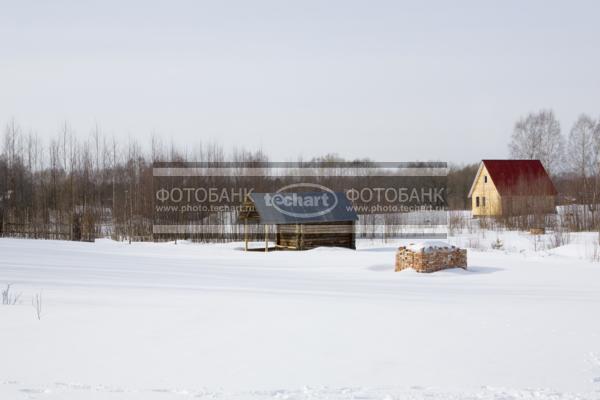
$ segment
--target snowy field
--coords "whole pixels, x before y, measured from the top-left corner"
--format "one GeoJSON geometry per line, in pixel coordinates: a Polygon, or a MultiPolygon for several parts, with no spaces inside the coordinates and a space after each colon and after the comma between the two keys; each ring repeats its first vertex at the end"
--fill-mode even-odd
{"type": "Polygon", "coordinates": [[[241,244],[143,243],[128,244],[102,240],[92,243],[0,239],[0,287],[11,282],[13,294],[22,293],[20,304],[0,307],[0,400],[37,399],[497,399],[600,399],[600,264],[588,261],[597,246],[597,234],[572,235],[569,245],[549,250],[526,234],[489,232],[451,238],[452,243],[469,248],[469,271],[452,270],[429,274],[393,271],[394,251],[400,242],[359,242],[359,250],[319,249],[302,252],[242,252],[241,244]],[[31,298],[42,292],[42,319],[37,319],[31,298]],[[503,241],[502,249],[490,249],[497,236],[503,241]]]}

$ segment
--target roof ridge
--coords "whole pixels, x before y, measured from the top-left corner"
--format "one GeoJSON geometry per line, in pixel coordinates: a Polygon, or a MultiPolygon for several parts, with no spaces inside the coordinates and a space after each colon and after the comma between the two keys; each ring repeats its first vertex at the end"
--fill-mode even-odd
{"type": "Polygon", "coordinates": [[[482,162],[488,172],[492,181],[501,195],[505,194],[526,195],[524,194],[541,195],[556,195],[557,192],[551,179],[541,160],[537,159],[483,159],[482,162]],[[527,188],[527,193],[523,192],[527,188]]]}

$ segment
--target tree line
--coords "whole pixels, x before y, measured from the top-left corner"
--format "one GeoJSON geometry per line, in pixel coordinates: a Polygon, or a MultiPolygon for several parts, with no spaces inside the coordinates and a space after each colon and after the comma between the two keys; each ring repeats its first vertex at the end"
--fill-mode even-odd
{"type": "MultiPolygon", "coordinates": [[[[81,139],[65,122],[53,138],[44,142],[36,133],[26,131],[13,119],[5,126],[0,153],[0,235],[7,236],[75,240],[92,240],[97,237],[109,236],[118,240],[152,240],[153,193],[152,168],[154,162],[218,161],[263,162],[270,161],[264,152],[235,149],[228,152],[216,143],[200,143],[194,147],[179,148],[173,143],[166,143],[158,137],[152,137],[149,146],[142,146],[136,139],[128,139],[125,143],[103,134],[99,126],[94,126],[87,138],[81,139]]],[[[516,122],[509,146],[510,155],[514,158],[540,159],[551,174],[561,194],[561,203],[584,205],[586,218],[582,219],[578,229],[596,229],[598,225],[596,207],[600,193],[600,122],[582,114],[571,129],[566,140],[562,136],[560,124],[551,110],[543,110],[526,116],[516,122]]],[[[467,196],[479,163],[462,165],[450,164],[447,183],[449,209],[460,210],[470,209],[470,202],[467,196]]],[[[344,161],[340,157],[330,154],[313,160],[344,161]]]]}
{"type": "Polygon", "coordinates": [[[565,136],[562,131],[560,123],[551,109],[544,109],[537,112],[533,112],[519,119],[515,124],[509,145],[509,151],[511,158],[531,159],[540,159],[552,178],[559,193],[558,203],[563,205],[570,217],[570,228],[576,230],[600,230],[600,219],[598,215],[598,204],[600,200],[600,119],[595,119],[586,114],[580,114],[565,136]]]}

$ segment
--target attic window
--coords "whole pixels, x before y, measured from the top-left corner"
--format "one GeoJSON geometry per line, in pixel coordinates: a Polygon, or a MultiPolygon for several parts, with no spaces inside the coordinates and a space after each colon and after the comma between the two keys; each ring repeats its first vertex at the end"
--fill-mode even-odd
{"type": "Polygon", "coordinates": [[[488,179],[488,177],[486,176],[484,176],[484,183],[487,183],[488,179]]]}
{"type": "Polygon", "coordinates": [[[476,207],[480,207],[480,198],[478,195],[476,198],[476,207]]]}

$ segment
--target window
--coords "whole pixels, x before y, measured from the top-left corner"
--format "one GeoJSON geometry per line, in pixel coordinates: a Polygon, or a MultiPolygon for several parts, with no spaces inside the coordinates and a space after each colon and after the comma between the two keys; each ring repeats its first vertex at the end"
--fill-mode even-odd
{"type": "Polygon", "coordinates": [[[476,207],[479,207],[480,205],[480,199],[477,195],[476,200],[476,207]]]}
{"type": "Polygon", "coordinates": [[[482,197],[482,207],[486,207],[486,197],[482,197]]]}
{"type": "Polygon", "coordinates": [[[486,176],[484,176],[484,183],[487,183],[488,179],[488,177],[486,176]]]}

